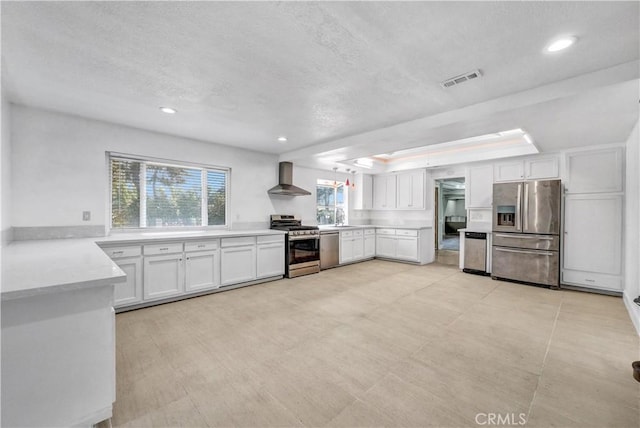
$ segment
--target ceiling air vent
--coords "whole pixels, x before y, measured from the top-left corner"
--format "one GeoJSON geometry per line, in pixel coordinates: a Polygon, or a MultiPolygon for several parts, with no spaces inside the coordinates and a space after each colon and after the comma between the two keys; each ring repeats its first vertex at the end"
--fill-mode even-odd
{"type": "Polygon", "coordinates": [[[465,82],[471,80],[481,77],[481,71],[476,69],[470,72],[465,73],[461,75],[453,77],[440,83],[443,88],[448,88],[465,82]]]}

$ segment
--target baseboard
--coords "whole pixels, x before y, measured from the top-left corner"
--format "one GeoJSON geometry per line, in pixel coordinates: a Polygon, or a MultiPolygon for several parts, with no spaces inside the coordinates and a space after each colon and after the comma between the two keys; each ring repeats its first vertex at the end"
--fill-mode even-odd
{"type": "Polygon", "coordinates": [[[628,294],[624,293],[623,296],[623,300],[633,324],[639,336],[640,336],[640,306],[633,302],[633,299],[628,294]]]}

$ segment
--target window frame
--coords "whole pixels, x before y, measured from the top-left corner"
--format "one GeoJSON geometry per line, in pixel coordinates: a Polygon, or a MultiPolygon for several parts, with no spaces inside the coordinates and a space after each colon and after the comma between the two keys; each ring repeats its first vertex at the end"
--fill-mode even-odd
{"type": "Polygon", "coordinates": [[[331,208],[331,205],[319,205],[317,199],[318,188],[321,187],[332,188],[334,193],[334,201],[333,206],[334,216],[334,223],[330,224],[323,224],[321,225],[334,226],[338,225],[335,221],[337,217],[337,212],[338,208],[342,208],[344,213],[344,221],[342,224],[348,223],[349,199],[348,191],[349,189],[345,182],[341,181],[333,181],[337,184],[331,184],[325,183],[332,180],[317,179],[316,182],[316,199],[315,203],[316,219],[317,219],[318,208],[331,208]],[[339,187],[343,187],[343,204],[338,204],[337,192],[339,187]]]}
{"type": "MultiPolygon", "coordinates": [[[[151,157],[147,156],[127,154],[118,152],[112,152],[106,151],[105,156],[108,186],[106,215],[108,219],[108,232],[113,233],[147,232],[152,231],[161,232],[205,230],[229,230],[231,221],[229,216],[230,208],[231,168],[192,162],[151,157]],[[146,180],[141,180],[140,199],[140,224],[145,224],[144,226],[125,228],[113,227],[113,217],[112,194],[113,190],[111,160],[135,161],[141,163],[141,173],[146,170],[147,163],[171,167],[200,169],[205,171],[202,175],[202,194],[201,201],[205,201],[204,195],[207,194],[206,171],[221,172],[225,174],[225,225],[210,225],[154,227],[146,226],[146,213],[143,209],[146,205],[146,180]]],[[[202,223],[208,219],[208,204],[201,205],[202,223]]]]}

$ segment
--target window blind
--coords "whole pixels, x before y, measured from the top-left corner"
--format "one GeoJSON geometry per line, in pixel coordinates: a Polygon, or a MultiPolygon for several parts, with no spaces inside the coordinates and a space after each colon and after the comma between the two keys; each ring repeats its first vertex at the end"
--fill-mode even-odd
{"type": "Polygon", "coordinates": [[[112,228],[152,228],[202,226],[226,226],[226,206],[228,171],[211,168],[169,164],[143,160],[112,157],[110,161],[111,179],[111,200],[112,228]]]}

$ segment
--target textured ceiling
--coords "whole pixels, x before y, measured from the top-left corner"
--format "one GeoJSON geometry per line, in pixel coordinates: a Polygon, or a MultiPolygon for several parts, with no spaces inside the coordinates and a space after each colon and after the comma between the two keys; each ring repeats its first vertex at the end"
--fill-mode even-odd
{"type": "Polygon", "coordinates": [[[640,77],[635,63],[635,76],[615,74],[564,98],[535,103],[536,89],[639,59],[639,2],[129,2],[2,2],[2,41],[3,83],[12,101],[153,130],[272,153],[303,161],[331,149],[341,148],[346,158],[367,149],[352,147],[350,137],[366,134],[371,154],[382,152],[375,145],[397,149],[469,137],[481,131],[493,132],[520,127],[529,131],[545,150],[580,144],[571,130],[599,118],[601,143],[617,141],[637,119],[638,84],[620,101],[620,84],[640,77]],[[508,97],[527,90],[531,100],[514,112],[494,111],[448,124],[449,132],[427,126],[408,139],[402,124],[428,119],[508,97]],[[567,51],[551,55],[542,52],[549,40],[563,33],[578,36],[578,43],[567,51]],[[446,90],[439,81],[478,68],[484,77],[446,90]],[[179,113],[170,117],[159,112],[158,106],[174,106],[179,113]],[[280,134],[289,136],[285,145],[275,141],[280,134]],[[598,118],[609,111],[617,117],[598,118]],[[559,115],[572,122],[557,123],[559,115]]]}

